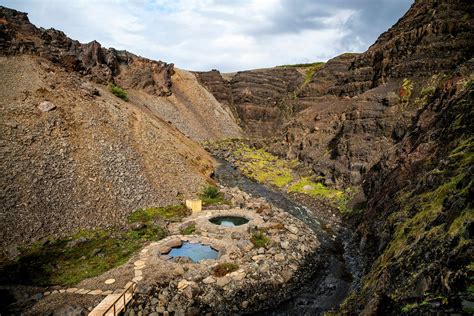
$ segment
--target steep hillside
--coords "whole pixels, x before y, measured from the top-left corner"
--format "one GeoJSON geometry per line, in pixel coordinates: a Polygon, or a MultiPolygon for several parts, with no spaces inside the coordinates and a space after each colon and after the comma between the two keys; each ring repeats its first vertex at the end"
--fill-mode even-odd
{"type": "Polygon", "coordinates": [[[135,97],[135,101],[147,107],[153,112],[176,127],[188,137],[199,142],[228,138],[243,137],[243,131],[236,122],[234,116],[229,107],[218,102],[211,93],[206,90],[203,86],[199,84],[194,73],[175,68],[174,73],[171,78],[172,82],[171,95],[166,97],[158,98],[145,92],[131,93],[131,95],[135,97]]]}
{"type": "Polygon", "coordinates": [[[358,311],[367,314],[381,313],[397,315],[401,312],[412,314],[443,312],[472,312],[474,298],[472,290],[474,269],[472,265],[474,258],[474,211],[472,203],[473,190],[474,118],[474,88],[473,81],[474,63],[463,66],[457,76],[437,86],[431,100],[419,113],[407,136],[392,150],[384,154],[384,158],[372,168],[365,179],[364,189],[369,199],[366,211],[357,219],[357,232],[361,247],[371,264],[363,281],[361,290],[350,297],[344,308],[348,312],[358,311]],[[462,76],[461,72],[467,72],[471,77],[462,76]]]}
{"type": "Polygon", "coordinates": [[[30,24],[25,14],[2,7],[0,11],[0,75],[2,79],[0,94],[2,159],[1,174],[1,246],[3,255],[14,256],[18,245],[28,244],[48,235],[64,235],[80,228],[107,227],[123,223],[130,212],[141,207],[174,204],[196,194],[209,179],[213,166],[213,160],[201,147],[182,132],[198,141],[240,135],[240,129],[218,102],[208,103],[209,93],[199,86],[191,73],[173,69],[173,65],[145,59],[126,52],[103,48],[96,42],[81,44],[68,38],[60,31],[39,29],[30,24]],[[113,95],[107,85],[110,81],[122,87],[128,92],[128,103],[113,95]],[[167,115],[167,108],[178,107],[174,114],[167,115]]]}
{"type": "Polygon", "coordinates": [[[0,89],[2,160],[1,172],[2,178],[1,213],[1,245],[4,250],[18,242],[28,243],[50,234],[65,233],[78,228],[104,227],[123,222],[130,212],[140,207],[175,203],[199,190],[212,170],[212,160],[202,148],[165,122],[134,102],[125,102],[110,93],[105,87],[95,86],[78,76],[69,73],[40,57],[28,56],[17,56],[0,58],[0,72],[3,84],[0,89]],[[49,102],[56,107],[52,110],[43,113],[38,106],[44,102],[49,102]]]}

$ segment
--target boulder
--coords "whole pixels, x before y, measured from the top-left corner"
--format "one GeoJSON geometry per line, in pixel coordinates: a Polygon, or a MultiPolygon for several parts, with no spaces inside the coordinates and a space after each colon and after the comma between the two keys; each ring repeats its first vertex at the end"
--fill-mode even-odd
{"type": "Polygon", "coordinates": [[[53,110],[56,109],[56,106],[52,103],[48,101],[43,101],[38,105],[38,109],[43,112],[48,112],[53,110]]]}

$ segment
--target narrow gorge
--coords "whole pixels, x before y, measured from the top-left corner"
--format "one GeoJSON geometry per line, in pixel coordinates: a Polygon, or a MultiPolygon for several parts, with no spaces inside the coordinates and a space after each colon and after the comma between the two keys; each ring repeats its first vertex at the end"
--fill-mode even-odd
{"type": "Polygon", "coordinates": [[[54,29],[46,29],[32,25],[27,14],[0,5],[0,141],[1,145],[0,246],[0,315],[471,315],[474,311],[474,213],[473,209],[474,93],[474,3],[468,0],[438,1],[415,1],[406,13],[363,53],[345,53],[326,61],[233,72],[182,70],[173,64],[144,58],[128,51],[105,48],[99,42],[81,43],[54,29]]]}

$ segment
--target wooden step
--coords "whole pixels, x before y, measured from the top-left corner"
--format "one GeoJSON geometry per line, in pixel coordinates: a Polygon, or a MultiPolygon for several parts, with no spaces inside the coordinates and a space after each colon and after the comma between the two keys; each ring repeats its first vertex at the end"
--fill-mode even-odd
{"type": "Polygon", "coordinates": [[[109,316],[114,316],[119,315],[122,310],[124,310],[124,307],[129,303],[132,298],[132,294],[130,291],[126,293],[114,294],[110,294],[103,299],[88,315],[91,316],[100,316],[104,315],[109,316]],[[114,302],[115,302],[115,315],[113,306],[114,302]],[[119,299],[116,303],[115,301],[118,299],[119,299]],[[124,299],[124,295],[125,297],[125,302],[124,299]]]}

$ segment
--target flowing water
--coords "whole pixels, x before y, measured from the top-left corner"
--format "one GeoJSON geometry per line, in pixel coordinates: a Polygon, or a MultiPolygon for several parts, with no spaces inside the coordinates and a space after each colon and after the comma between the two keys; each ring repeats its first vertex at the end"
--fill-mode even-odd
{"type": "Polygon", "coordinates": [[[221,159],[217,158],[219,165],[215,172],[216,179],[223,185],[230,187],[238,187],[243,191],[255,197],[263,197],[269,202],[303,221],[314,231],[321,243],[321,248],[318,253],[324,262],[324,268],[314,272],[309,281],[305,284],[288,300],[269,310],[263,311],[261,315],[317,315],[336,307],[343,301],[351,288],[357,285],[360,278],[361,264],[361,258],[355,251],[356,247],[351,244],[351,237],[349,231],[342,226],[335,230],[327,230],[327,218],[318,218],[318,212],[314,212],[309,208],[293,200],[283,192],[275,191],[259,183],[253,181],[245,177],[229,163],[221,159]]]}

